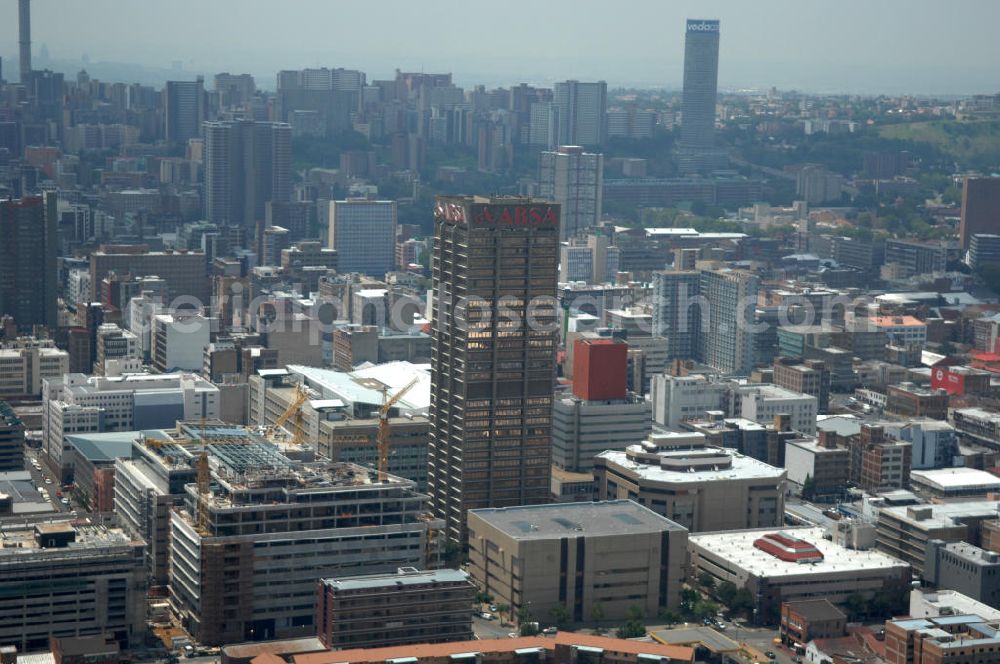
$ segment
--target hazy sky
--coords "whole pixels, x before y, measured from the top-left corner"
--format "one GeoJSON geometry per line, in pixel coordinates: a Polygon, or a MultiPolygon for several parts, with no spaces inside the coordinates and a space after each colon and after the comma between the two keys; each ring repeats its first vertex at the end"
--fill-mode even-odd
{"type": "MultiPolygon", "coordinates": [[[[372,79],[391,77],[394,69],[453,72],[459,84],[547,83],[565,78],[606,79],[610,86],[679,87],[682,72],[684,18],[721,18],[720,85],[725,88],[768,87],[824,92],[967,94],[1000,91],[1000,40],[995,36],[1000,16],[1000,0],[702,0],[72,0],[32,0],[33,53],[45,44],[54,60],[78,61],[86,52],[94,70],[99,62],[131,63],[168,70],[178,60],[184,71],[176,79],[225,71],[254,74],[260,87],[273,89],[276,70],[312,66],[360,68],[372,79]]],[[[0,54],[4,59],[6,78],[17,80],[10,63],[17,51],[17,1],[0,2],[0,54]]]]}

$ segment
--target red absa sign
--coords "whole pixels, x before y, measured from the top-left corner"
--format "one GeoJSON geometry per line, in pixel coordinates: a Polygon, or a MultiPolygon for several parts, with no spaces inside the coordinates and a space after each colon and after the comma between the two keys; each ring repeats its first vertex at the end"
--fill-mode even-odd
{"type": "Polygon", "coordinates": [[[470,226],[479,227],[533,228],[546,227],[558,227],[559,221],[559,215],[556,207],[551,205],[485,205],[481,204],[471,206],[471,213],[470,226]]]}
{"type": "Polygon", "coordinates": [[[931,369],[931,387],[937,389],[943,389],[950,395],[962,395],[965,391],[965,379],[964,375],[951,373],[948,369],[941,367],[935,367],[931,369]]]}

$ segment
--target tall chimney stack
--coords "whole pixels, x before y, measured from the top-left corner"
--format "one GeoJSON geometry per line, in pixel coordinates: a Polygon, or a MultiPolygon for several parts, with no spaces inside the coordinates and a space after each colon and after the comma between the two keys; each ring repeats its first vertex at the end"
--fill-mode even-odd
{"type": "Polygon", "coordinates": [[[31,46],[30,39],[31,35],[30,18],[30,0],[19,0],[19,39],[20,81],[23,85],[27,83],[31,69],[31,46]]]}

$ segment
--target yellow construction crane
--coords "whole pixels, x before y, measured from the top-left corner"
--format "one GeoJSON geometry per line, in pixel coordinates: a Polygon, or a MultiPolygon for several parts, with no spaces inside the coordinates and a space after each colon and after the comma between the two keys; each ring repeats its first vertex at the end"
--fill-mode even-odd
{"type": "Polygon", "coordinates": [[[309,394],[301,384],[296,386],[296,393],[294,398],[286,409],[275,421],[275,429],[281,429],[287,421],[294,416],[295,419],[293,427],[292,438],[292,443],[297,445],[301,443],[304,437],[304,418],[302,412],[302,407],[309,398],[309,394]]]}
{"type": "Polygon", "coordinates": [[[389,412],[394,405],[418,382],[418,378],[414,378],[405,386],[395,393],[392,397],[388,397],[388,386],[382,387],[382,394],[383,402],[379,411],[379,420],[377,432],[378,474],[379,482],[385,482],[388,478],[388,466],[391,428],[389,420],[389,412]]]}

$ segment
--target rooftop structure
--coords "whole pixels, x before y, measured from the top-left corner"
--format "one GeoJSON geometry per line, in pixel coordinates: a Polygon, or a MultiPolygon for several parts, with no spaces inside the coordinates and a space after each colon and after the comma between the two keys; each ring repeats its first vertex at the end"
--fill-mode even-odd
{"type": "Polygon", "coordinates": [[[475,514],[509,537],[516,540],[542,540],[570,536],[586,536],[633,535],[679,529],[677,524],[630,500],[613,500],[604,502],[570,503],[559,505],[536,505],[505,508],[489,508],[474,510],[475,514]]]}
{"type": "Polygon", "coordinates": [[[924,470],[913,470],[910,474],[910,482],[914,491],[927,497],[942,498],[952,498],[980,496],[985,497],[988,493],[1000,491],[1000,478],[986,471],[964,467],[924,470]]]}

